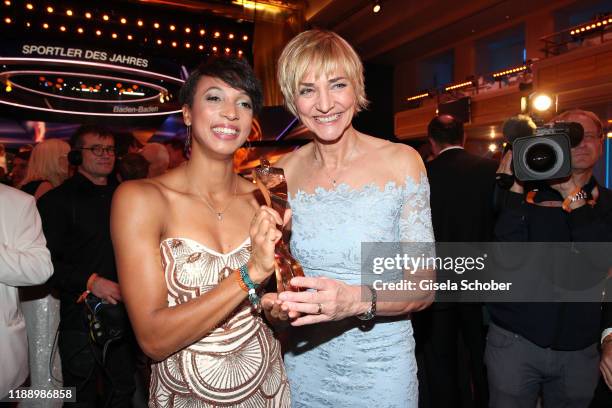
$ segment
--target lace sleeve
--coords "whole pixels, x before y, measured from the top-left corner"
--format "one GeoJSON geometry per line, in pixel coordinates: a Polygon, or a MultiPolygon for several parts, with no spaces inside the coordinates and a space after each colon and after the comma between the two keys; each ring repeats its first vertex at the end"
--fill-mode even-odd
{"type": "Polygon", "coordinates": [[[411,176],[406,176],[405,186],[405,190],[399,223],[399,237],[401,242],[434,242],[434,237],[431,219],[430,198],[430,190],[428,180],[426,174],[421,173],[419,182],[415,181],[411,176]]]}

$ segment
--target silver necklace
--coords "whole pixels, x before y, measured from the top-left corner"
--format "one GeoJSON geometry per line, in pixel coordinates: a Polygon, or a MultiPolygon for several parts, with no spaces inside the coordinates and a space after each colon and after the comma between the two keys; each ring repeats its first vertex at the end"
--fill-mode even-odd
{"type": "Polygon", "coordinates": [[[223,221],[223,215],[229,208],[233,202],[236,196],[237,190],[237,175],[234,178],[234,190],[233,194],[225,208],[221,211],[217,211],[201,193],[198,187],[194,183],[194,187],[199,197],[208,207],[216,216],[219,222],[223,221]]]}
{"type": "MultiPolygon", "coordinates": [[[[337,181],[339,178],[337,174],[336,177],[331,177],[331,176],[325,167],[325,166],[322,160],[317,159],[316,151],[318,150],[316,143],[317,142],[313,142],[315,143],[314,147],[315,147],[313,150],[314,160],[321,163],[321,167],[324,173],[332,185],[334,189],[335,189],[337,185],[337,181]]],[[[350,153],[349,154],[346,159],[346,162],[349,163],[356,149],[357,142],[356,138],[355,141],[350,153]]],[[[319,152],[319,156],[322,157],[320,151],[319,152]]]]}

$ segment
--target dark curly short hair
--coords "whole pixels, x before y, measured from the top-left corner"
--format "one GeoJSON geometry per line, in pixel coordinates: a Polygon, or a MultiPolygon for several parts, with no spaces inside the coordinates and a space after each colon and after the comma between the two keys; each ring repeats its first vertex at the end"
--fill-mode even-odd
{"type": "Polygon", "coordinates": [[[182,105],[192,106],[195,92],[198,82],[203,76],[207,76],[219,79],[223,81],[233,88],[241,90],[247,93],[251,100],[253,107],[253,113],[258,115],[263,105],[263,94],[260,81],[257,79],[251,67],[244,59],[240,59],[224,57],[217,57],[209,60],[194,70],[181,88],[179,95],[179,100],[182,105]]]}

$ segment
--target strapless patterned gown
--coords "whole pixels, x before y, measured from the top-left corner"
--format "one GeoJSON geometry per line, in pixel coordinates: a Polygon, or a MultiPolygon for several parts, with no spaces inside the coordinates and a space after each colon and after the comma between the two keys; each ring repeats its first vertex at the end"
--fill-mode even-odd
{"type": "MultiPolygon", "coordinates": [[[[246,300],[228,319],[199,341],[163,360],[152,365],[149,407],[290,407],[290,392],[281,356],[279,343],[269,328],[257,313],[251,311],[250,304],[246,300]]],[[[162,241],[160,247],[168,292],[168,303],[170,307],[184,303],[205,293],[231,274],[232,269],[237,269],[248,261],[251,249],[249,239],[230,253],[220,254],[192,240],[184,238],[170,238],[162,241]]]]}
{"type": "MultiPolygon", "coordinates": [[[[389,407],[416,408],[418,404],[417,366],[414,354],[415,345],[412,326],[409,316],[377,317],[371,330],[362,330],[357,318],[349,318],[342,321],[311,325],[291,329],[291,344],[285,356],[285,364],[291,387],[293,406],[307,408],[340,407],[389,407]]],[[[293,212],[291,247],[292,253],[301,263],[307,276],[321,276],[335,279],[351,284],[360,284],[361,242],[433,242],[433,235],[429,202],[429,186],[425,174],[417,181],[407,176],[404,186],[389,182],[383,189],[373,184],[356,191],[343,183],[334,190],[317,189],[312,195],[300,191],[289,200],[293,212]]]]}

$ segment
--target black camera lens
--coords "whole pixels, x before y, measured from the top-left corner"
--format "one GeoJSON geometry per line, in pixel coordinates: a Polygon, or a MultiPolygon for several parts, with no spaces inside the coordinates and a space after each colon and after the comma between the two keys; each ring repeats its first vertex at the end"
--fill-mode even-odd
{"type": "Polygon", "coordinates": [[[557,155],[554,149],[550,145],[542,143],[532,145],[526,152],[525,157],[526,163],[532,171],[541,173],[549,171],[553,168],[557,160],[557,155]]]}

